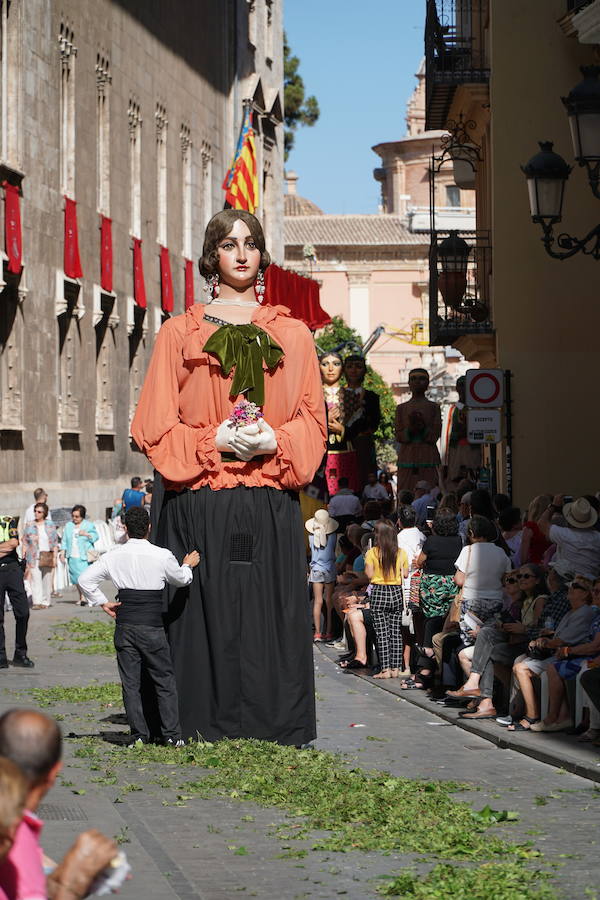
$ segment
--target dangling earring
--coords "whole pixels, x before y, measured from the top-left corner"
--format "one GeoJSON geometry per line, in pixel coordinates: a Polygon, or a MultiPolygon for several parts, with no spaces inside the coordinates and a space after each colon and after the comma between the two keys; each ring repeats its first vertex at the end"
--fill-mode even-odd
{"type": "Polygon", "coordinates": [[[203,289],[206,292],[210,294],[210,298],[209,303],[217,297],[218,297],[220,289],[220,281],[218,273],[213,273],[215,274],[209,276],[205,281],[203,289]]]}
{"type": "Polygon", "coordinates": [[[255,292],[257,296],[257,301],[261,304],[265,291],[265,284],[264,271],[261,269],[259,269],[257,275],[254,287],[255,287],[255,292]]]}

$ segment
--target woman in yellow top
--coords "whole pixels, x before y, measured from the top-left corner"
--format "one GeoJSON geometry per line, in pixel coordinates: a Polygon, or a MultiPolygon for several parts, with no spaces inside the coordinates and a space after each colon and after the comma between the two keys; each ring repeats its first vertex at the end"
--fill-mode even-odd
{"type": "Polygon", "coordinates": [[[392,526],[384,522],[375,522],[374,531],[376,544],[365,554],[365,573],[370,580],[371,587],[369,595],[369,599],[376,639],[381,672],[373,677],[385,679],[399,676],[402,658],[401,618],[402,614],[402,580],[408,576],[408,559],[405,551],[398,548],[396,531],[392,526]]]}

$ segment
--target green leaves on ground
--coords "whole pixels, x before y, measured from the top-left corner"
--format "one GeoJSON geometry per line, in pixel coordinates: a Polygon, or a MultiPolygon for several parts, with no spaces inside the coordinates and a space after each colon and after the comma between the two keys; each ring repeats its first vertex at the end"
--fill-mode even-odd
{"type": "Polygon", "coordinates": [[[315,830],[329,832],[315,843],[314,848],[344,852],[351,850],[409,851],[422,852],[450,859],[489,859],[500,855],[513,854],[519,859],[532,855],[528,847],[508,843],[485,834],[490,824],[510,817],[499,813],[475,813],[468,804],[454,800],[450,795],[464,786],[454,783],[399,778],[382,771],[369,772],[349,767],[342,757],[319,751],[300,751],[270,743],[250,740],[222,741],[215,743],[191,743],[181,750],[148,746],[120,752],[136,764],[156,762],[197,766],[210,770],[204,777],[178,785],[185,794],[208,798],[216,796],[286,809],[290,816],[304,819],[300,827],[294,826],[294,837],[305,837],[315,830]]]}
{"type": "Polygon", "coordinates": [[[29,694],[38,705],[45,707],[55,704],[62,703],[74,704],[95,701],[105,706],[111,704],[120,704],[122,700],[121,684],[112,683],[101,683],[84,686],[74,686],[68,687],[58,686],[47,688],[35,688],[29,691],[29,694]]]}
{"type": "Polygon", "coordinates": [[[530,870],[518,863],[509,862],[505,863],[486,863],[475,869],[443,864],[435,866],[427,876],[420,878],[411,873],[404,873],[378,889],[381,895],[398,897],[405,900],[481,900],[554,900],[555,894],[550,887],[543,883],[548,878],[547,874],[537,870],[530,870]]]}
{"type": "Polygon", "coordinates": [[[114,624],[107,621],[84,621],[80,619],[74,619],[66,623],[61,624],[55,627],[51,640],[58,642],[74,642],[77,646],[66,646],[60,648],[83,654],[104,655],[114,656],[114,624]]]}

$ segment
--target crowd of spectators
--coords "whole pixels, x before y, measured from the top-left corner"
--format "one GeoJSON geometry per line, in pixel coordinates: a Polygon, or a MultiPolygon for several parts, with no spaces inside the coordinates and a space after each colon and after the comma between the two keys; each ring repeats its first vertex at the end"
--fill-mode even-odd
{"type": "Polygon", "coordinates": [[[433,701],[458,708],[461,718],[492,720],[512,731],[565,732],[600,745],[600,500],[595,496],[541,495],[533,498],[526,511],[514,507],[506,495],[491,496],[487,490],[465,481],[452,491],[423,482],[391,499],[392,479],[372,474],[359,498],[344,481],[328,506],[329,519],[337,528],[335,547],[329,536],[330,556],[329,582],[321,585],[313,604],[314,640],[327,642],[340,651],[339,664],[344,669],[369,669],[375,677],[399,677],[402,690],[423,690],[433,701]],[[388,551],[391,528],[399,551],[394,564],[388,551]],[[381,571],[384,557],[387,561],[387,576],[381,571]],[[385,615],[379,609],[385,594],[385,615]]]}

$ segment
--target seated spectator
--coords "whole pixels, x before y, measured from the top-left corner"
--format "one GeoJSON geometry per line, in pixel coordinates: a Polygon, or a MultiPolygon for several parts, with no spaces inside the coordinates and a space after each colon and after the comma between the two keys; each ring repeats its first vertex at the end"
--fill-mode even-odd
{"type": "Polygon", "coordinates": [[[387,472],[383,471],[379,475],[378,480],[379,484],[383,485],[388,495],[388,498],[392,500],[394,499],[394,491],[392,482],[387,472]]]}
{"type": "Polygon", "coordinates": [[[336,494],[331,497],[328,506],[328,510],[331,516],[337,520],[343,530],[352,522],[362,517],[362,506],[360,501],[356,495],[350,490],[348,477],[340,477],[338,481],[338,490],[336,494]]]}
{"type": "Polygon", "coordinates": [[[334,608],[339,618],[343,619],[343,611],[347,605],[347,598],[358,591],[365,590],[369,582],[364,572],[365,564],[361,544],[363,537],[373,533],[356,524],[347,527],[346,535],[356,549],[357,553],[351,564],[346,566],[344,570],[337,577],[332,600],[334,608]]]}
{"type": "Polygon", "coordinates": [[[573,502],[565,503],[563,494],[554,496],[552,503],[540,517],[538,523],[539,528],[543,535],[556,545],[556,551],[552,559],[552,566],[561,574],[577,572],[587,579],[595,579],[600,573],[600,533],[594,529],[599,515],[586,498],[581,497],[573,502]],[[551,520],[554,513],[562,513],[565,520],[564,526],[552,524],[551,520]]]}
{"type": "Polygon", "coordinates": [[[369,604],[368,596],[361,594],[351,594],[346,597],[348,605],[344,608],[345,620],[354,644],[354,651],[339,662],[340,668],[351,669],[365,668],[368,663],[368,633],[373,631],[372,615],[369,604]]]}
{"type": "Polygon", "coordinates": [[[520,508],[510,506],[505,508],[499,513],[498,520],[502,536],[509,548],[511,561],[517,569],[521,564],[521,559],[520,550],[523,533],[522,532],[522,518],[520,508]]]}
{"type": "Polygon", "coordinates": [[[382,504],[380,501],[370,500],[364,504],[363,512],[364,520],[361,527],[371,530],[373,529],[375,524],[382,516],[382,504]]]}
{"type": "MultiPolygon", "coordinates": [[[[8,759],[0,757],[0,865],[2,864],[12,847],[24,812],[27,795],[27,780],[18,767],[8,759]]],[[[0,900],[6,900],[7,895],[0,887],[0,900]]]]}
{"type": "Polygon", "coordinates": [[[496,532],[495,524],[483,516],[474,515],[470,520],[467,532],[469,546],[463,548],[455,564],[456,569],[455,582],[463,589],[459,625],[462,646],[458,655],[463,672],[468,676],[470,672],[475,640],[478,627],[493,621],[495,614],[501,609],[503,601],[503,577],[511,568],[510,560],[502,550],[493,543],[496,532]]]}
{"type": "Polygon", "coordinates": [[[471,509],[470,505],[471,497],[471,493],[470,491],[463,494],[460,499],[458,516],[459,524],[459,534],[464,544],[466,544],[468,523],[471,516],[471,509]]]}
{"type": "Polygon", "coordinates": [[[445,510],[449,510],[457,517],[459,513],[459,502],[456,493],[452,492],[448,492],[443,494],[437,508],[438,511],[445,510]]]}
{"type": "Polygon", "coordinates": [[[364,487],[362,494],[363,504],[370,500],[383,501],[387,499],[389,495],[384,485],[378,482],[377,475],[375,472],[370,472],[367,477],[367,483],[364,487]]]}
{"type": "Polygon", "coordinates": [[[530,504],[526,515],[526,519],[523,525],[523,531],[520,551],[521,563],[532,563],[538,565],[542,564],[544,555],[550,546],[550,541],[541,531],[538,524],[538,520],[550,504],[552,498],[548,495],[538,495],[530,504]]]}
{"type": "MultiPolygon", "coordinates": [[[[582,688],[593,706],[596,718],[600,717],[600,658],[597,657],[588,664],[587,670],[582,674],[580,682],[582,688]]],[[[586,739],[591,740],[594,746],[600,746],[600,732],[597,733],[591,730],[585,735],[586,739]]]]}
{"type": "Polygon", "coordinates": [[[498,493],[494,495],[492,500],[493,506],[499,515],[503,510],[510,508],[512,506],[510,498],[506,494],[498,493]]]}
{"type": "Polygon", "coordinates": [[[55,900],[63,900],[85,897],[95,877],[108,866],[117,854],[117,846],[113,841],[94,831],[85,832],[72,847],[63,860],[49,876],[46,883],[39,840],[43,824],[35,814],[39,804],[53,785],[61,767],[62,736],[56,722],[42,713],[27,709],[12,709],[0,717],[0,753],[16,765],[24,775],[27,783],[27,794],[24,813],[15,835],[14,842],[5,860],[0,866],[0,886],[10,900],[44,900],[48,894],[55,900]]]}
{"type": "MultiPolygon", "coordinates": [[[[592,589],[592,606],[596,608],[596,615],[591,621],[587,641],[573,646],[566,645],[558,648],[555,654],[557,661],[547,668],[549,702],[547,714],[542,723],[542,731],[557,731],[573,727],[573,722],[570,716],[565,683],[577,677],[583,665],[600,656],[600,592],[592,589]]],[[[600,583],[599,578],[593,587],[600,583]]]]}
{"type": "Polygon", "coordinates": [[[481,698],[476,710],[465,714],[464,718],[496,718],[496,713],[493,700],[494,676],[494,663],[512,667],[515,659],[527,649],[529,630],[535,627],[540,621],[547,598],[547,589],[543,570],[536,566],[530,565],[524,567],[516,576],[523,593],[523,599],[519,613],[518,621],[509,620],[508,616],[504,615],[499,622],[486,625],[478,629],[473,652],[471,671],[465,684],[458,691],[448,692],[451,697],[462,697],[481,698]]]}
{"type": "Polygon", "coordinates": [[[399,492],[397,499],[397,507],[399,511],[401,507],[411,506],[415,498],[413,493],[407,490],[403,490],[399,492]]]}
{"type": "MultiPolygon", "coordinates": [[[[567,597],[571,608],[561,619],[552,636],[543,634],[531,641],[528,646],[528,656],[515,662],[513,669],[513,675],[522,695],[525,707],[525,714],[517,725],[509,726],[509,730],[529,730],[540,731],[544,729],[539,716],[539,705],[533,686],[532,679],[548,669],[557,658],[553,651],[560,647],[567,645],[575,646],[587,641],[591,623],[597,614],[596,608],[591,608],[591,582],[582,576],[576,576],[569,586],[567,597]]],[[[542,617],[546,615],[547,606],[543,610],[542,617]]]]}
{"type": "Polygon", "coordinates": [[[417,566],[423,569],[420,581],[420,607],[425,620],[424,634],[418,666],[419,672],[414,678],[410,678],[402,684],[404,689],[424,689],[429,687],[433,671],[433,637],[442,631],[450,607],[459,590],[454,578],[456,561],[462,550],[462,541],[458,534],[458,523],[455,514],[449,509],[438,510],[432,524],[432,535],[426,538],[416,562],[417,566]]]}

